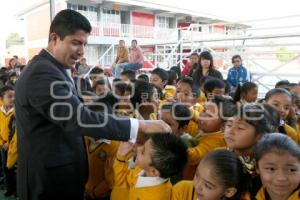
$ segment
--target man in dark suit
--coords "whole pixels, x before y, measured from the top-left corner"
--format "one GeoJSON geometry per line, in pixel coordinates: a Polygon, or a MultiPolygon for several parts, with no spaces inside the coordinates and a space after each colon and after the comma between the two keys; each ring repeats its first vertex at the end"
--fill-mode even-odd
{"type": "Polygon", "coordinates": [[[169,127],[161,121],[140,121],[133,119],[118,119],[106,114],[93,112],[84,106],[77,92],[75,84],[67,71],[83,56],[88,36],[91,31],[91,26],[87,19],[77,12],[70,10],[63,10],[56,16],[51,24],[48,47],[35,56],[21,75],[16,86],[16,111],[18,146],[18,193],[20,200],[83,200],[84,188],[87,175],[87,163],[83,135],[99,138],[135,142],[136,138],[142,133],[169,131],[169,127]]]}

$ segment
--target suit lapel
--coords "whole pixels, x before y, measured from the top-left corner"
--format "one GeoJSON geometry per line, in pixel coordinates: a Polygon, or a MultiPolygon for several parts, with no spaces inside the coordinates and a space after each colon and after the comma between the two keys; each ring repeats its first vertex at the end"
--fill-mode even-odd
{"type": "Polygon", "coordinates": [[[61,65],[51,54],[44,49],[38,54],[41,56],[47,59],[54,64],[55,68],[56,67],[61,71],[64,76],[66,81],[68,81],[69,84],[70,82],[71,88],[71,89],[74,95],[75,95],[82,101],[83,101],[79,94],[78,93],[76,85],[73,80],[70,79],[73,78],[69,76],[66,71],[66,68],[61,65]]]}

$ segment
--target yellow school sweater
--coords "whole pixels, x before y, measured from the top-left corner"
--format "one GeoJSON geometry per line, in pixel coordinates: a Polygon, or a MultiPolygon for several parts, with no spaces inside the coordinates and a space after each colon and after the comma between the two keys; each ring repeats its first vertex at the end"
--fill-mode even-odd
{"type": "MultiPolygon", "coordinates": [[[[8,141],[7,158],[6,165],[8,169],[10,169],[16,165],[17,161],[17,132],[16,125],[15,121],[13,124],[11,120],[12,125],[11,123],[11,126],[9,132],[9,134],[13,134],[12,135],[8,137],[8,141]]],[[[12,116],[11,119],[12,120],[14,120],[16,119],[12,116]]]]}
{"type": "MultiPolygon", "coordinates": [[[[266,190],[263,188],[261,188],[256,195],[256,200],[266,200],[265,194],[266,190]]],[[[297,190],[287,199],[290,200],[299,200],[300,198],[300,194],[299,190],[297,190]]]]}
{"type": "Polygon", "coordinates": [[[190,134],[192,136],[196,136],[198,133],[200,129],[199,125],[198,124],[199,117],[201,112],[204,110],[204,106],[202,106],[202,105],[198,103],[194,105],[195,106],[190,107],[190,109],[192,113],[192,118],[189,122],[185,131],[185,132],[190,134]]]}
{"type": "Polygon", "coordinates": [[[207,100],[205,95],[204,92],[200,91],[200,95],[198,99],[198,103],[202,104],[203,105],[206,101],[207,100]]]}
{"type": "Polygon", "coordinates": [[[8,126],[11,118],[13,115],[13,109],[9,110],[11,111],[6,112],[3,106],[1,107],[0,108],[0,146],[8,142],[9,128],[8,126]]]}
{"type": "MultiPolygon", "coordinates": [[[[110,200],[111,199],[112,200],[116,200],[120,199],[125,200],[129,200],[129,189],[125,187],[116,186],[114,183],[113,188],[111,194],[110,200]]],[[[128,160],[129,163],[128,168],[129,169],[134,169],[136,165],[131,154],[129,154],[126,160],[128,160]]]]}
{"type": "MultiPolygon", "coordinates": [[[[128,161],[126,157],[118,155],[114,163],[114,177],[115,181],[114,185],[118,187],[127,188],[129,191],[129,200],[171,200],[172,185],[168,179],[164,179],[157,177],[144,177],[144,171],[138,166],[133,169],[128,169],[128,161]]],[[[125,198],[115,199],[110,200],[120,200],[125,198]]]]}
{"type": "Polygon", "coordinates": [[[86,195],[92,198],[96,199],[105,197],[109,195],[112,188],[113,182],[113,162],[116,155],[117,149],[118,151],[119,142],[116,141],[102,140],[95,141],[95,140],[89,137],[85,137],[86,146],[87,150],[89,169],[89,173],[88,180],[85,186],[86,191],[86,195]]]}
{"type": "Polygon", "coordinates": [[[293,139],[296,143],[300,144],[300,136],[299,132],[298,132],[290,126],[286,124],[283,125],[285,132],[286,130],[287,135],[293,139]]]}
{"type": "Polygon", "coordinates": [[[199,142],[197,146],[192,148],[191,148],[188,149],[189,162],[190,165],[198,165],[201,159],[207,155],[209,153],[217,148],[226,147],[226,144],[224,138],[224,133],[220,131],[219,132],[200,134],[197,138],[199,142]]]}
{"type": "Polygon", "coordinates": [[[297,132],[299,136],[300,134],[300,118],[298,118],[297,123],[297,132]]]}
{"type": "Polygon", "coordinates": [[[164,97],[163,99],[168,101],[172,100],[174,95],[176,92],[176,86],[170,85],[166,85],[164,91],[164,97]]]}
{"type": "Polygon", "coordinates": [[[172,200],[197,200],[197,198],[196,194],[194,190],[193,183],[193,181],[180,181],[173,187],[172,192],[172,200]]]}

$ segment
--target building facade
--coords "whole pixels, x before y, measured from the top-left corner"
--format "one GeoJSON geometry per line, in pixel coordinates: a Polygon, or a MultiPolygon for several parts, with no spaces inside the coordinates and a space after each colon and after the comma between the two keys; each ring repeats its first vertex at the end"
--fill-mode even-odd
{"type": "MultiPolygon", "coordinates": [[[[92,31],[88,41],[85,55],[90,65],[98,65],[100,58],[105,65],[110,65],[113,61],[115,55],[118,42],[121,39],[125,40],[127,46],[130,47],[130,41],[135,38],[142,48],[146,58],[145,66],[154,65],[156,61],[151,58],[147,59],[147,55],[150,55],[156,52],[157,44],[169,41],[174,43],[179,39],[178,32],[179,28],[189,27],[190,24],[207,24],[219,22],[225,22],[221,19],[215,19],[208,16],[202,16],[196,13],[191,13],[180,8],[176,8],[165,6],[158,6],[150,1],[142,3],[141,1],[130,1],[120,0],[116,1],[96,0],[56,0],[55,7],[56,13],[63,9],[72,9],[78,11],[88,18],[92,26],[92,31]],[[110,48],[110,52],[105,52],[110,48]],[[102,58],[102,55],[106,55],[102,58]]],[[[28,51],[28,59],[30,59],[35,55],[43,48],[47,46],[50,23],[50,5],[48,0],[30,5],[17,15],[24,17],[26,25],[26,34],[25,41],[28,51]]],[[[201,28],[195,30],[201,33],[205,32],[210,33],[223,33],[229,28],[222,25],[216,25],[207,29],[201,28]]],[[[184,49],[186,53],[190,49],[184,49]]]]}

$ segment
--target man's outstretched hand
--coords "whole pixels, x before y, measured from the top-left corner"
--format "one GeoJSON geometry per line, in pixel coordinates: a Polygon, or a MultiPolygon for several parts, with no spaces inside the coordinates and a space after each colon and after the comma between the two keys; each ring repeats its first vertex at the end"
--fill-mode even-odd
{"type": "Polygon", "coordinates": [[[139,144],[143,144],[148,138],[148,134],[159,133],[171,133],[172,131],[172,130],[168,124],[161,120],[139,120],[139,124],[138,135],[136,143],[139,144]]]}

